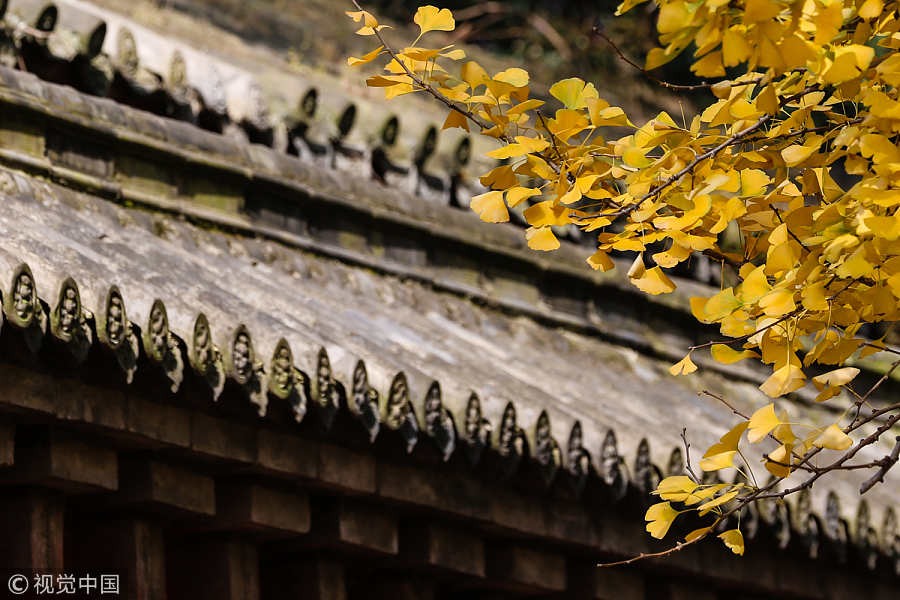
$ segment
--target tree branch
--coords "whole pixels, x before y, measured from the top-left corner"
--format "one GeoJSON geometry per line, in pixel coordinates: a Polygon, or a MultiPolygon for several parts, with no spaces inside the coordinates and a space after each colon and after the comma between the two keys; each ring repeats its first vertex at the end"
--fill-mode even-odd
{"type": "MultiPolygon", "coordinates": [[[[595,26],[591,28],[592,34],[601,38],[613,49],[620,59],[641,73],[651,81],[667,89],[675,91],[694,91],[711,88],[714,84],[704,82],[700,84],[687,85],[675,84],[664,81],[657,78],[650,74],[648,70],[633,61],[626,56],[612,39],[607,36],[600,26],[595,26]]],[[[736,82],[732,83],[731,87],[736,87],[748,85],[754,85],[762,81],[762,78],[745,82],[736,82]]]]}
{"type": "Polygon", "coordinates": [[[886,474],[900,459],[900,436],[895,437],[895,444],[891,453],[877,462],[881,464],[880,469],[867,480],[861,484],[859,493],[862,495],[872,488],[876,483],[883,482],[886,474]]]}
{"type": "MultiPolygon", "coordinates": [[[[449,108],[461,114],[480,127],[482,131],[492,129],[472,112],[466,108],[461,107],[435,90],[433,87],[427,84],[420,78],[412,72],[385,40],[379,30],[374,30],[375,35],[381,44],[391,57],[395,61],[400,65],[413,82],[449,108]]],[[[513,143],[504,133],[499,139],[507,143],[513,143]]],[[[357,0],[352,0],[355,7],[360,11],[364,11],[357,0]]]]}
{"type": "Polygon", "coordinates": [[[695,483],[700,484],[701,482],[701,478],[697,476],[695,472],[693,471],[690,459],[690,445],[687,439],[686,434],[686,426],[682,430],[681,436],[685,449],[685,466],[686,470],[689,474],[695,483]]]}
{"type": "Polygon", "coordinates": [[[713,523],[708,531],[689,541],[683,542],[678,542],[675,546],[663,551],[652,553],[642,553],[629,559],[608,563],[598,563],[596,567],[611,567],[627,565],[646,559],[662,557],[672,554],[681,550],[686,547],[696,543],[706,538],[715,526],[721,521],[721,517],[713,523]]]}

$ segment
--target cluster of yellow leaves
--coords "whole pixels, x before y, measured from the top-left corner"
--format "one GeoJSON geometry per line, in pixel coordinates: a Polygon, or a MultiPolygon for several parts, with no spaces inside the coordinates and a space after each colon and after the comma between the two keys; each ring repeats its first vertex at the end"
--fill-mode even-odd
{"type": "MultiPolygon", "coordinates": [[[[687,476],[670,476],[661,482],[654,494],[659,495],[664,501],[653,505],[646,511],[645,518],[647,522],[646,530],[655,538],[662,540],[678,515],[693,510],[701,516],[711,513],[722,514],[723,507],[737,497],[744,487],[740,484],[732,485],[722,483],[712,484],[699,484],[687,476]],[[675,502],[686,507],[681,510],[674,508],[671,502],[675,502]]],[[[744,550],[743,538],[739,529],[733,529],[722,533],[718,537],[736,554],[742,555],[744,550]]],[[[685,536],[685,541],[690,542],[711,532],[713,527],[709,526],[693,530],[685,536]]]]}
{"type": "MultiPolygon", "coordinates": [[[[421,33],[409,47],[396,52],[380,47],[348,64],[363,64],[388,51],[385,73],[368,78],[369,86],[383,87],[387,98],[420,90],[432,93],[451,105],[444,127],[473,128],[499,142],[487,156],[501,162],[479,180],[487,191],[472,198],[471,207],[485,222],[508,222],[510,210],[521,210],[529,226],[525,234],[529,248],[546,251],[558,249],[560,227],[577,227],[597,237],[597,251],[586,260],[592,268],[606,271],[615,267],[614,254],[634,254],[627,279],[647,294],[670,293],[677,286],[665,272],[703,252],[729,268],[731,284],[709,298],[692,298],[691,311],[700,322],[716,325],[726,339],[710,347],[713,360],[727,364],[754,357],[772,368],[760,390],[772,399],[798,391],[812,379],[821,403],[837,396],[859,371],[843,366],[849,359],[874,353],[884,346],[859,335],[862,325],[900,319],[900,53],[900,19],[897,0],[651,0],[658,5],[659,46],[646,57],[647,70],[667,63],[690,47],[694,49],[693,72],[708,80],[716,100],[689,120],[662,112],[643,124],[634,124],[623,109],[602,99],[595,86],[574,76],[551,85],[548,97],[532,98],[527,71],[514,67],[492,74],[471,60],[452,73],[441,65],[465,58],[461,49],[419,47],[422,34],[455,28],[451,11],[424,5],[414,16],[421,33]]],[[[708,449],[700,466],[709,471],[732,467],[743,434],[751,444],[770,439],[778,446],[764,457],[765,467],[776,476],[786,476],[800,455],[812,448],[846,449],[852,442],[837,423],[821,428],[811,426],[803,439],[796,437],[786,415],[769,404],[708,449]]],[[[648,511],[648,531],[661,538],[678,513],[667,500],[648,511]]],[[[368,12],[347,13],[364,26],[356,33],[380,36],[381,27],[368,12]]],[[[698,369],[690,354],[671,368],[672,374],[688,374],[698,369]]],[[[744,547],[739,532],[721,538],[735,552],[744,547]]],[[[619,15],[649,0],[625,0],[618,8],[619,15]]],[[[685,485],[678,494],[707,493],[685,485]]],[[[715,490],[716,500],[739,489],[715,490]]]]}
{"type": "MultiPolygon", "coordinates": [[[[750,418],[737,424],[706,451],[699,463],[700,469],[705,472],[715,472],[730,468],[735,469],[746,475],[735,463],[735,455],[745,456],[739,447],[744,435],[749,443],[756,444],[767,441],[778,445],[763,457],[764,466],[775,477],[783,478],[790,475],[794,461],[814,448],[844,451],[852,446],[852,440],[836,423],[823,427],[808,426],[804,439],[796,436],[785,412],[776,413],[774,404],[770,403],[756,411],[750,418]]],[[[727,504],[757,490],[752,475],[747,477],[747,482],[700,484],[684,474],[663,479],[653,493],[664,501],[653,505],[646,511],[647,530],[654,538],[664,537],[677,515],[694,510],[702,517],[711,512],[721,515],[727,504]],[[673,501],[684,508],[678,509],[672,506],[673,501]]],[[[727,547],[737,554],[743,554],[743,539],[738,528],[719,535],[727,547]]],[[[710,532],[712,527],[704,527],[687,534],[686,541],[710,532]]],[[[840,381],[845,379],[845,374],[834,375],[840,381]]],[[[833,378],[831,373],[822,379],[833,378]]]]}

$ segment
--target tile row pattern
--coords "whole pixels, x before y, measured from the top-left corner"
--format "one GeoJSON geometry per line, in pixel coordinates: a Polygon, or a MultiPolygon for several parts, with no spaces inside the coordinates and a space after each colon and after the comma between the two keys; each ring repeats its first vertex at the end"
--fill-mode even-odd
{"type": "MultiPolygon", "coordinates": [[[[682,449],[674,448],[664,469],[652,462],[648,440],[641,441],[631,466],[618,452],[615,431],[608,430],[595,459],[585,446],[580,423],[575,421],[564,447],[552,436],[548,412],[542,411],[533,425],[519,424],[516,405],[510,401],[497,424],[484,419],[478,394],[472,391],[463,413],[454,415],[442,403],[440,382],[434,381],[420,389],[412,388],[403,370],[394,374],[386,388],[380,389],[370,381],[364,359],[345,372],[337,372],[324,347],[309,349],[307,364],[298,364],[298,356],[284,338],[277,340],[271,357],[260,356],[254,345],[252,333],[242,324],[235,324],[226,338],[216,338],[204,313],[198,314],[187,337],[172,331],[164,301],[154,300],[145,324],[129,321],[124,293],[116,286],[109,286],[103,306],[84,306],[76,280],[63,278],[56,298],[38,298],[36,280],[27,263],[18,264],[2,289],[1,336],[19,341],[33,355],[50,348],[74,368],[84,363],[92,352],[100,353],[114,367],[105,375],[112,382],[132,384],[139,369],[147,370],[150,377],[158,377],[174,395],[188,377],[202,384],[215,401],[228,384],[239,390],[248,406],[264,421],[272,404],[288,408],[297,424],[313,416],[328,433],[338,413],[347,412],[359,423],[372,444],[388,429],[401,439],[407,453],[429,444],[445,462],[456,456],[473,470],[491,454],[499,480],[512,481],[526,469],[539,473],[538,493],[560,484],[579,496],[590,483],[602,487],[604,496],[613,503],[635,497],[649,503],[649,493],[663,477],[684,472],[682,449]],[[213,339],[228,340],[222,348],[213,339]]],[[[780,549],[795,548],[813,558],[826,555],[843,563],[851,562],[900,575],[900,532],[894,507],[887,507],[882,524],[873,523],[866,500],[859,501],[854,524],[842,519],[838,495],[829,493],[823,515],[812,510],[810,494],[803,492],[791,503],[762,502],[743,516],[741,524],[747,538],[765,540],[780,549]]]]}

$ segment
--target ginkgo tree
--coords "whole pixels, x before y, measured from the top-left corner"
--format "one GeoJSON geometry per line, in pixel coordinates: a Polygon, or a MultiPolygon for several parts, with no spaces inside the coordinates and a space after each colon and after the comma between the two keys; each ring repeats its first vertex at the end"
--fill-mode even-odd
{"type": "MultiPolygon", "coordinates": [[[[872,404],[872,396],[900,365],[894,361],[880,380],[863,392],[852,385],[860,370],[847,363],[880,352],[900,355],[900,350],[860,334],[863,325],[896,321],[900,315],[900,73],[900,17],[896,0],[657,0],[659,45],[647,54],[643,73],[668,89],[697,88],[660,81],[646,72],[692,51],[692,69],[716,99],[691,118],[660,113],[645,123],[634,124],[624,108],[606,103],[593,84],[574,77],[553,83],[548,98],[532,98],[527,71],[515,67],[491,74],[457,48],[423,46],[426,33],[455,29],[452,12],[429,5],[419,8],[414,17],[421,34],[406,47],[395,49],[386,42],[382,24],[354,0],[357,10],[347,14],[361,26],[355,33],[377,39],[376,49],[347,63],[354,66],[385,57],[384,73],[368,78],[367,85],[384,89],[386,99],[409,93],[428,93],[449,109],[443,128],[457,127],[496,139],[499,147],[486,155],[504,162],[480,178],[488,191],[471,199],[471,207],[485,222],[507,222],[510,208],[523,204],[528,247],[548,252],[560,247],[553,227],[570,225],[596,236],[597,250],[585,259],[592,269],[613,270],[612,252],[634,254],[627,279],[646,294],[665,294],[676,288],[666,271],[702,252],[732,271],[734,283],[707,297],[691,298],[691,311],[699,321],[719,327],[723,339],[695,346],[670,370],[674,376],[696,372],[693,353],[706,351],[724,365],[751,358],[767,365],[771,374],[759,387],[766,402],[752,414],[742,414],[723,397],[705,392],[735,414],[739,422],[704,453],[697,466],[701,472],[737,471],[735,483],[705,483],[688,461],[685,475],[664,478],[653,493],[661,500],[646,511],[647,532],[662,539],[680,514],[692,512],[709,521],[663,554],[716,534],[737,555],[745,550],[740,528],[721,531],[732,516],[754,501],[784,497],[808,487],[826,474],[845,469],[871,469],[859,492],[866,493],[897,461],[897,451],[865,464],[853,459],[900,422],[900,404],[872,404]],[[783,398],[812,382],[819,402],[845,402],[840,418],[822,426],[791,419],[783,398]],[[747,458],[753,448],[770,478],[758,481],[747,458]]],[[[621,14],[648,0],[624,0],[616,14],[621,14]]]]}

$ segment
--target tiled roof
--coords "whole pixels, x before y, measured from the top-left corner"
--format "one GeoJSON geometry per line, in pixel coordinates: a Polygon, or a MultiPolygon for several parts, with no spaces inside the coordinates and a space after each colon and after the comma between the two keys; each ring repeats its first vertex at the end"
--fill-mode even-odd
{"type": "MultiPolygon", "coordinates": [[[[592,484],[621,500],[629,488],[647,492],[661,476],[681,470],[676,426],[686,423],[700,445],[728,426],[729,416],[696,395],[705,386],[725,391],[734,402],[750,407],[759,400],[758,372],[709,369],[701,378],[669,379],[665,368],[699,331],[688,326],[684,300],[698,284],[682,281],[680,295],[653,301],[638,296],[616,275],[595,275],[582,266],[579,250],[569,246],[549,260],[523,250],[520,233],[509,227],[479,228],[473,215],[421,199],[421,186],[431,187],[420,171],[401,178],[407,189],[380,186],[366,170],[378,145],[341,148],[325,135],[326,151],[317,156],[309,142],[299,158],[218,135],[3,69],[0,103],[16,124],[3,121],[0,180],[2,195],[0,261],[4,321],[42,361],[50,348],[65,351],[71,366],[105,356],[108,382],[161,381],[177,396],[186,378],[203,385],[214,398],[227,387],[241,394],[262,420],[272,405],[292,411],[297,421],[318,419],[325,431],[338,413],[357,418],[372,444],[389,431],[401,437],[408,453],[426,447],[473,467],[488,453],[499,460],[503,478],[516,479],[528,466],[541,474],[538,488],[570,483],[576,493],[592,484]]],[[[873,569],[882,560],[897,569],[900,544],[893,505],[897,486],[890,482],[871,491],[872,509],[855,499],[855,478],[835,478],[836,494],[817,491],[790,506],[771,504],[756,518],[759,529],[771,531],[780,545],[799,536],[812,552],[820,542],[865,553],[873,569]]],[[[805,405],[808,419],[825,420],[828,408],[805,405]]],[[[448,175],[435,195],[446,200],[451,179],[448,175]]]]}

